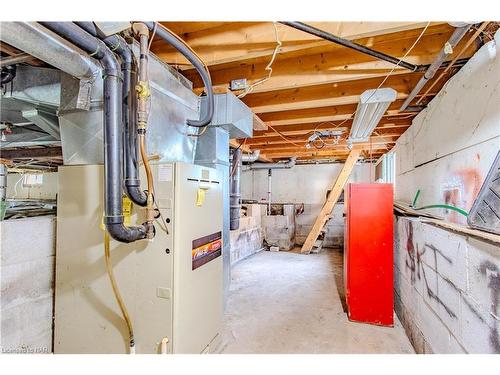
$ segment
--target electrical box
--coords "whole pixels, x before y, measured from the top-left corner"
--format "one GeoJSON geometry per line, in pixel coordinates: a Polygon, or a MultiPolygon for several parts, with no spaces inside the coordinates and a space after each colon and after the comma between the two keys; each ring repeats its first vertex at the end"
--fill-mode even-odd
{"type": "Polygon", "coordinates": [[[354,321],[389,326],[393,326],[393,200],[393,184],[359,184],[349,183],[345,189],[345,196],[346,218],[344,249],[344,283],[346,290],[346,298],[349,320],[354,321]]]}
{"type": "MultiPolygon", "coordinates": [[[[159,353],[162,339],[168,338],[167,351],[171,353],[194,353],[217,352],[220,341],[223,309],[222,244],[223,197],[221,173],[215,169],[184,163],[152,164],[155,183],[155,198],[162,216],[155,221],[156,235],[152,242],[143,240],[128,244],[111,241],[111,258],[117,283],[130,315],[133,326],[137,353],[159,353]]],[[[103,165],[87,165],[83,166],[64,166],[59,168],[58,214],[57,226],[54,353],[128,353],[128,332],[112,290],[105,266],[102,222],[103,208],[103,165]]],[[[128,219],[131,225],[145,222],[144,208],[133,205],[128,219]]],[[[140,181],[147,181],[143,174],[140,181]]]]}

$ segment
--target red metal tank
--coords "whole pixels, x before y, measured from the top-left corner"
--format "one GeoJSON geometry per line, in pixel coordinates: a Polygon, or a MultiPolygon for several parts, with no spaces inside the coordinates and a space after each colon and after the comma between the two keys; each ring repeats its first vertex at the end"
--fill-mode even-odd
{"type": "Polygon", "coordinates": [[[394,302],[393,291],[393,185],[375,183],[371,184],[359,183],[349,183],[345,190],[346,223],[345,232],[344,257],[344,280],[346,291],[346,300],[348,308],[348,316],[351,321],[361,322],[386,326],[393,326],[393,306],[394,302]]]}

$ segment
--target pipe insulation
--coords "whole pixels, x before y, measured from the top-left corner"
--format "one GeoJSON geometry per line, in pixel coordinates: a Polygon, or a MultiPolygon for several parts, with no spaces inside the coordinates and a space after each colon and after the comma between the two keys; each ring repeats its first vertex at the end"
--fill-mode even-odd
{"type": "Polygon", "coordinates": [[[104,125],[104,179],[105,183],[104,196],[104,222],[111,237],[118,241],[127,243],[145,238],[145,226],[126,227],[124,223],[122,197],[123,169],[122,156],[123,142],[121,104],[122,91],[121,72],[120,64],[111,50],[100,40],[94,37],[73,23],[67,22],[42,22],[43,25],[101,61],[103,67],[104,125]]]}
{"type": "Polygon", "coordinates": [[[124,39],[117,35],[101,38],[97,29],[93,22],[74,22],[80,27],[90,34],[104,41],[105,44],[121,58],[121,69],[123,78],[122,91],[122,120],[124,132],[124,148],[123,152],[124,160],[124,184],[126,193],[133,203],[143,207],[147,205],[147,197],[140,187],[139,171],[137,160],[138,150],[136,112],[136,90],[137,76],[136,72],[137,66],[137,62],[131,49],[124,39]]]}
{"type": "Polygon", "coordinates": [[[247,163],[252,163],[258,160],[258,159],[260,155],[260,150],[254,150],[252,153],[248,154],[243,154],[242,158],[242,162],[247,163]]]}
{"type": "Polygon", "coordinates": [[[258,169],[287,169],[291,168],[296,165],[296,157],[292,157],[289,161],[285,162],[271,163],[255,163],[244,166],[243,171],[253,170],[258,169]]]}
{"type": "Polygon", "coordinates": [[[453,49],[460,41],[465,35],[471,26],[468,24],[465,26],[459,27],[455,29],[449,40],[447,41],[434,61],[429,67],[408,96],[403,104],[399,110],[404,111],[427,83],[427,82],[433,78],[436,73],[447,57],[452,55],[453,49]]]}

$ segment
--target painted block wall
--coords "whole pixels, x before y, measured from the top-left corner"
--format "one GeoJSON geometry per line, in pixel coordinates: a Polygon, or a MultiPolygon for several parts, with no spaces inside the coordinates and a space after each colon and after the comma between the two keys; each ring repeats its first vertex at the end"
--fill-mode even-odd
{"type": "Polygon", "coordinates": [[[394,271],[395,289],[395,309],[417,353],[500,353],[500,249],[495,245],[482,240],[457,234],[421,221],[419,218],[395,217],[394,271]]]}
{"type": "MultiPolygon", "coordinates": [[[[278,203],[285,203],[304,204],[304,212],[296,216],[295,229],[295,242],[299,245],[303,244],[326,199],[327,191],[340,172],[344,164],[336,163],[334,164],[298,165],[290,169],[273,170],[272,183],[272,201],[278,203]]],[[[242,198],[263,201],[267,200],[268,175],[266,170],[242,171],[241,182],[242,198]]],[[[335,205],[332,219],[328,222],[324,246],[329,247],[338,247],[342,245],[344,224],[343,215],[344,207],[342,203],[335,205]]],[[[370,182],[374,175],[374,168],[369,164],[358,164],[354,168],[348,182],[370,182]]]]}
{"type": "MultiPolygon", "coordinates": [[[[417,352],[456,353],[500,353],[499,325],[500,281],[500,247],[495,245],[426,224],[415,218],[396,218],[395,233],[395,309],[417,352]]],[[[395,147],[396,165],[395,199],[411,203],[417,190],[422,190],[417,206],[444,203],[451,204],[469,211],[500,147],[500,33],[496,32],[495,40],[485,44],[445,86],[424,111],[415,118],[412,125],[400,138],[395,147]]],[[[467,218],[454,212],[441,209],[431,211],[447,221],[465,225],[467,218]]]]}
{"type": "Polygon", "coordinates": [[[0,268],[1,290],[1,318],[0,345],[2,353],[47,353],[52,351],[52,329],[55,259],[56,219],[53,215],[31,218],[0,221],[1,241],[1,261],[0,268]]]}
{"type": "Polygon", "coordinates": [[[56,199],[58,184],[58,172],[43,173],[43,183],[41,186],[29,187],[23,187],[23,181],[24,174],[18,173],[9,173],[7,176],[7,198],[10,199],[14,198],[17,199],[56,199]]]}
{"type": "MultiPolygon", "coordinates": [[[[396,185],[395,196],[397,200],[411,202],[417,190],[421,190],[418,206],[447,203],[469,211],[500,147],[500,32],[497,32],[494,40],[484,45],[455,76],[450,79],[441,91],[430,103],[427,108],[418,114],[411,126],[400,138],[394,148],[396,155],[396,185]]],[[[447,221],[465,224],[466,218],[453,211],[441,209],[432,211],[444,217],[447,221]]]]}

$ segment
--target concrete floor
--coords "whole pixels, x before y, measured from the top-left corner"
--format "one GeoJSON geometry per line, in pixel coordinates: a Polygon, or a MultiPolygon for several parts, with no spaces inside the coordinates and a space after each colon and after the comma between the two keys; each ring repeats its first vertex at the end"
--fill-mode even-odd
{"type": "Polygon", "coordinates": [[[264,251],[254,255],[236,265],[232,271],[232,283],[225,318],[225,328],[223,336],[223,353],[253,353],[257,354],[274,353],[415,353],[397,317],[393,328],[380,327],[371,325],[349,322],[343,308],[342,254],[341,250],[325,249],[321,254],[302,255],[295,252],[274,252],[264,251]]]}

